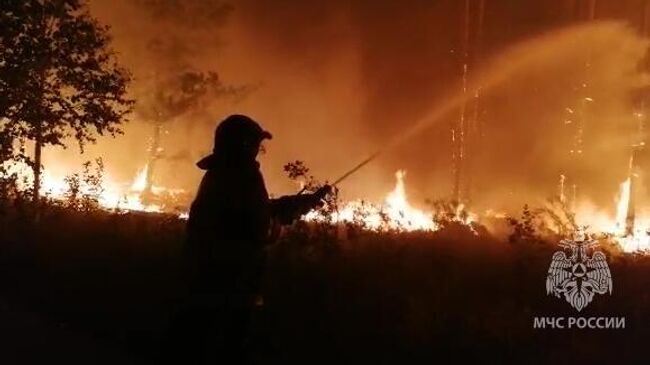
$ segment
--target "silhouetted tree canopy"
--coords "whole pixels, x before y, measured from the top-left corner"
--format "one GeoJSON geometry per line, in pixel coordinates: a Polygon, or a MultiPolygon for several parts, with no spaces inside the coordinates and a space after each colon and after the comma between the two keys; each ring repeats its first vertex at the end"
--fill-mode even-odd
{"type": "MultiPolygon", "coordinates": [[[[120,134],[119,125],[132,107],[133,101],[126,97],[126,87],[130,80],[130,74],[117,64],[109,45],[108,27],[101,25],[90,16],[84,2],[79,0],[10,0],[2,2],[0,11],[0,130],[14,140],[33,141],[36,147],[34,155],[35,185],[37,185],[40,172],[40,149],[47,145],[65,146],[66,137],[74,137],[82,150],[85,143],[95,141],[95,134],[120,134]]],[[[38,186],[34,186],[36,195],[38,186]]]]}
{"type": "Polygon", "coordinates": [[[194,63],[195,55],[204,51],[203,38],[209,35],[214,37],[211,44],[219,44],[217,32],[225,23],[233,8],[229,2],[222,0],[189,1],[171,0],[134,0],[135,9],[147,21],[159,24],[157,31],[148,36],[142,35],[143,47],[148,53],[153,62],[145,64],[145,70],[135,70],[139,88],[133,90],[137,96],[136,113],[143,119],[156,125],[169,122],[180,116],[199,110],[207,109],[209,104],[215,99],[227,96],[238,98],[242,97],[250,91],[250,86],[236,86],[224,84],[216,70],[194,63]]]}

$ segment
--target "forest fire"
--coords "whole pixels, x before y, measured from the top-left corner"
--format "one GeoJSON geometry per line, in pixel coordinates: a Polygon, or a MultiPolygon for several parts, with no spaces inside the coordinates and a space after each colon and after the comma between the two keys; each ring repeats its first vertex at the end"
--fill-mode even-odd
{"type": "MultiPolygon", "coordinates": [[[[149,166],[145,165],[137,173],[131,182],[117,182],[110,174],[101,172],[101,176],[94,176],[87,171],[80,176],[77,172],[67,176],[56,176],[46,169],[42,171],[42,181],[41,194],[53,200],[65,202],[72,198],[90,197],[95,200],[101,209],[120,212],[135,211],[155,213],[173,213],[183,219],[187,218],[187,206],[175,206],[171,200],[178,195],[187,194],[184,190],[149,184],[147,180],[149,166]]],[[[434,208],[429,210],[416,208],[409,202],[405,185],[406,171],[400,170],[395,173],[395,186],[385,197],[382,203],[377,204],[359,199],[346,202],[338,202],[339,206],[326,216],[320,211],[312,211],[303,217],[303,221],[316,221],[334,224],[359,224],[366,229],[376,231],[435,231],[441,228],[436,222],[435,217],[444,214],[446,219],[467,225],[478,221],[479,217],[475,214],[467,212],[462,204],[457,206],[448,212],[441,212],[434,208]]],[[[630,200],[632,196],[632,178],[628,178],[620,185],[616,200],[616,212],[614,216],[592,206],[581,206],[576,209],[576,223],[597,234],[606,234],[619,244],[623,252],[636,253],[644,253],[650,251],[650,236],[647,230],[650,225],[650,220],[642,214],[630,217],[630,200]]],[[[8,168],[8,172],[16,175],[21,188],[27,189],[33,180],[31,168],[23,164],[15,163],[8,168]]]]}
{"type": "MultiPolygon", "coordinates": [[[[411,231],[434,231],[439,228],[433,218],[435,213],[418,209],[410,204],[407,198],[404,179],[406,174],[402,169],[395,173],[396,184],[393,190],[387,194],[382,205],[377,205],[360,200],[344,203],[341,208],[331,214],[331,223],[360,223],[366,228],[379,231],[386,230],[411,231]]],[[[470,223],[474,218],[470,215],[465,217],[461,214],[463,207],[459,205],[452,219],[463,223],[470,223]]],[[[323,219],[318,212],[313,211],[305,216],[306,221],[323,219]]]]}
{"type": "Polygon", "coordinates": [[[632,176],[623,182],[620,186],[619,197],[616,214],[616,224],[614,233],[617,241],[625,252],[647,252],[650,248],[650,236],[648,230],[650,227],[650,220],[645,215],[634,215],[633,208],[630,203],[633,198],[632,183],[632,176]]]}
{"type": "MultiPolygon", "coordinates": [[[[646,82],[636,67],[647,51],[647,42],[622,24],[606,21],[578,25],[532,37],[488,58],[478,54],[478,34],[472,36],[472,28],[480,28],[482,23],[472,16],[481,13],[478,9],[466,12],[462,41],[454,51],[460,53],[460,79],[440,84],[461,86],[443,91],[436,103],[423,99],[418,112],[395,109],[385,121],[369,116],[371,123],[388,123],[390,119],[408,120],[399,133],[388,133],[382,138],[354,132],[340,138],[334,134],[346,134],[345,129],[329,124],[332,117],[363,132],[383,125],[362,125],[366,117],[359,99],[332,97],[331,105],[308,104],[298,115],[294,103],[288,106],[258,104],[262,100],[275,100],[278,90],[259,88],[257,96],[249,98],[246,84],[223,84],[217,73],[203,64],[177,68],[186,61],[162,65],[156,63],[171,59],[160,46],[159,31],[142,40],[158,46],[146,48],[138,44],[136,49],[161,50],[136,63],[128,57],[123,60],[137,77],[131,80],[125,71],[102,65],[118,86],[100,100],[90,100],[83,106],[102,102],[122,105],[109,115],[93,117],[106,122],[99,127],[85,123],[81,130],[74,114],[54,139],[42,138],[41,122],[28,113],[4,118],[25,126],[14,130],[7,127],[9,140],[35,146],[30,155],[34,166],[42,166],[40,183],[27,165],[15,167],[27,187],[36,184],[35,192],[62,202],[87,197],[105,210],[171,213],[186,218],[192,191],[169,187],[193,185],[193,159],[198,153],[222,108],[222,96],[231,95],[251,103],[237,108],[259,114],[267,128],[288,133],[277,121],[302,120],[304,112],[315,121],[322,114],[322,130],[332,134],[318,140],[311,135],[290,136],[300,149],[318,149],[317,143],[341,138],[343,154],[368,152],[372,145],[375,152],[349,172],[354,172],[380,156],[386,160],[400,156],[396,163],[442,184],[431,188],[434,196],[443,197],[449,202],[472,202],[472,209],[502,210],[501,202],[507,201],[510,214],[517,214],[515,207],[548,194],[548,177],[560,168],[573,187],[571,217],[594,232],[610,234],[628,252],[650,249],[647,231],[649,221],[634,206],[634,177],[626,180],[617,199],[616,213],[611,201],[594,201],[595,206],[579,205],[617,183],[617,174],[591,180],[588,172],[606,153],[614,167],[630,150],[630,133],[643,123],[642,103],[628,102],[646,82]],[[85,174],[53,173],[41,150],[74,142],[63,137],[77,136],[80,146],[90,141],[95,132],[111,134],[121,131],[120,122],[131,114],[137,127],[129,131],[124,149],[141,152],[144,138],[154,126],[146,164],[129,168],[133,178],[118,178],[115,170],[92,172],[89,180],[85,174]],[[354,110],[343,117],[324,113],[332,107],[354,110]],[[524,120],[544,126],[543,133],[532,135],[524,120]],[[523,96],[515,103],[504,103],[513,95],[523,96]],[[533,83],[520,80],[533,80],[535,93],[524,93],[533,83]],[[436,168],[421,168],[421,158],[436,168]],[[628,128],[620,128],[610,120],[620,120],[628,128]],[[425,144],[448,147],[428,149],[421,148],[425,144]],[[450,181],[451,193],[441,190],[450,181]],[[110,100],[119,90],[120,100],[110,100]],[[585,139],[585,130],[595,132],[585,139]],[[582,72],[587,63],[591,72],[582,72]]],[[[449,203],[424,209],[413,207],[407,198],[404,171],[397,171],[395,188],[378,205],[362,200],[339,202],[326,218],[330,223],[360,223],[369,230],[438,231],[441,218],[468,225],[479,220],[461,204],[449,203]]],[[[328,95],[342,95],[340,90],[355,90],[347,74],[323,95],[306,93],[297,87],[296,97],[324,101],[328,95]]],[[[281,85],[281,95],[292,101],[284,86],[295,83],[293,70],[275,70],[275,62],[263,73],[283,76],[268,85],[281,85]]],[[[378,115],[383,115],[382,107],[394,98],[392,82],[374,101],[378,115]]],[[[113,166],[125,166],[124,162],[109,161],[122,155],[116,147],[104,145],[99,154],[113,166]]],[[[272,155],[269,162],[286,161],[290,148],[272,155]]],[[[59,118],[57,105],[50,107],[52,116],[38,116],[44,120],[59,118]]],[[[314,211],[302,218],[309,221],[322,219],[322,213],[314,211]]],[[[322,161],[319,169],[333,172],[334,164],[322,161]]],[[[308,91],[319,91],[310,79],[304,79],[308,91]]],[[[343,75],[336,63],[323,68],[343,75]]],[[[430,86],[418,81],[407,89],[430,86]]],[[[366,55],[368,60],[381,59],[375,55],[366,55]]],[[[77,97],[69,99],[72,111],[77,97]]],[[[351,196],[363,199],[363,191],[351,196]]],[[[639,137],[636,145],[642,145],[644,135],[639,137]]],[[[98,97],[97,91],[82,94],[98,97]]],[[[421,95],[436,95],[431,89],[421,95]]],[[[91,69],[87,78],[98,73],[91,69]]],[[[634,159],[629,171],[636,169],[634,159]]],[[[560,200],[564,202],[564,185],[560,200]]],[[[172,42],[170,49],[179,48],[172,42]]]]}
{"type": "MultiPolygon", "coordinates": [[[[110,174],[99,172],[92,173],[87,170],[81,175],[75,173],[65,176],[56,176],[46,169],[42,171],[40,192],[42,196],[62,202],[85,198],[96,202],[98,206],[106,210],[125,211],[163,212],[165,207],[156,203],[147,201],[146,196],[147,183],[146,179],[148,166],[146,164],[138,173],[131,183],[120,183],[113,179],[110,174]]],[[[15,175],[20,190],[28,190],[33,184],[33,172],[27,165],[20,163],[14,163],[7,167],[8,174],[15,175]]],[[[151,186],[151,192],[153,196],[165,194],[173,196],[184,192],[180,189],[169,189],[158,186],[151,186]]]]}
{"type": "Polygon", "coordinates": [[[592,206],[583,206],[578,208],[576,212],[576,223],[581,226],[586,227],[588,231],[597,234],[605,234],[611,237],[615,242],[619,244],[622,250],[629,253],[646,253],[650,251],[650,236],[647,229],[650,228],[650,219],[644,214],[636,214],[630,204],[632,197],[632,179],[628,178],[620,184],[619,191],[616,197],[616,207],[615,215],[609,214],[592,206]]]}
{"type": "Polygon", "coordinates": [[[396,363],[558,362],[639,363],[648,353],[636,343],[650,335],[650,147],[650,0],[464,1],[267,0],[0,0],[0,308],[2,364],[49,363],[165,364],[218,362],[267,364],[396,363]]]}
{"type": "MultiPolygon", "coordinates": [[[[170,210],[171,204],[165,204],[165,199],[186,193],[181,189],[173,189],[155,185],[148,188],[147,176],[149,166],[145,165],[138,172],[130,183],[118,182],[107,173],[102,172],[100,176],[88,176],[89,172],[80,175],[75,173],[67,176],[56,176],[46,169],[42,171],[41,195],[61,202],[86,196],[96,200],[100,208],[112,211],[138,211],[156,213],[176,213],[182,218],[187,218],[187,207],[174,207],[170,210]],[[163,203],[156,203],[156,198],[163,203]],[[97,178],[93,184],[93,178],[97,178]]],[[[375,204],[361,200],[343,202],[338,210],[334,211],[329,218],[330,223],[360,223],[364,228],[379,231],[395,230],[402,231],[436,231],[439,227],[434,221],[434,212],[415,208],[407,199],[405,183],[406,171],[400,170],[395,173],[395,188],[386,195],[382,204],[375,204]]],[[[14,162],[8,171],[16,175],[21,189],[29,189],[33,180],[33,173],[27,165],[14,162]]],[[[463,205],[459,205],[451,215],[450,219],[467,225],[477,219],[474,215],[465,213],[463,205]]],[[[302,217],[306,221],[319,221],[324,219],[319,211],[313,211],[302,217]]]]}

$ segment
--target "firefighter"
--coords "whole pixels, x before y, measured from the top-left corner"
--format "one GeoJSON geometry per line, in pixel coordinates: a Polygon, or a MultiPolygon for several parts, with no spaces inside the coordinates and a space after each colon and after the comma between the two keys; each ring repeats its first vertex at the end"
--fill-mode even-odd
{"type": "Polygon", "coordinates": [[[264,267],[265,257],[264,247],[270,243],[269,230],[272,219],[283,224],[288,224],[314,208],[322,206],[323,200],[331,191],[331,187],[326,185],[314,193],[286,196],[276,199],[270,199],[256,158],[263,140],[272,138],[270,133],[262,129],[258,123],[245,115],[231,115],[221,122],[215,130],[213,153],[196,163],[205,172],[195,199],[192,204],[187,225],[186,251],[189,294],[183,307],[182,326],[173,329],[184,333],[174,335],[182,342],[172,345],[184,350],[184,362],[195,363],[221,361],[227,363],[238,363],[243,361],[248,330],[264,267]]]}

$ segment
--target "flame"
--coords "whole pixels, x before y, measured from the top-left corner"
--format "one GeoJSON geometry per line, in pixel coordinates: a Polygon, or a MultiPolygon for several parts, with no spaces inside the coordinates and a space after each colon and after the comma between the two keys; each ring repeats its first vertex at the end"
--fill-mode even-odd
{"type": "Polygon", "coordinates": [[[427,212],[422,211],[411,206],[408,201],[406,196],[404,180],[406,174],[404,170],[400,170],[395,173],[396,181],[396,185],[393,191],[388,194],[385,199],[385,203],[386,211],[388,215],[389,221],[395,228],[403,228],[407,230],[434,230],[437,226],[433,223],[432,214],[427,212]]]}
{"type": "MultiPolygon", "coordinates": [[[[120,183],[105,172],[101,184],[101,191],[94,192],[93,187],[80,180],[79,193],[91,195],[97,194],[98,203],[103,209],[113,210],[155,212],[163,212],[161,205],[143,203],[142,194],[146,186],[146,180],[149,166],[145,165],[137,174],[132,183],[120,183]]],[[[66,181],[66,176],[57,176],[47,169],[42,169],[40,195],[57,200],[65,200],[70,190],[70,186],[66,181]]],[[[31,168],[23,163],[15,162],[6,164],[8,175],[15,174],[18,178],[18,184],[21,189],[29,189],[33,184],[33,174],[31,168]]],[[[152,187],[152,192],[157,195],[163,192],[178,193],[183,190],[166,189],[161,187],[152,187]]]]}
{"type": "Polygon", "coordinates": [[[617,206],[616,215],[616,219],[617,233],[620,235],[624,235],[625,228],[628,212],[628,208],[630,200],[631,186],[631,179],[628,177],[620,186],[619,198],[617,206]]]}
{"type": "MultiPolygon", "coordinates": [[[[359,200],[348,202],[340,209],[332,213],[331,219],[332,223],[360,223],[367,228],[373,230],[430,231],[434,231],[440,228],[434,221],[433,212],[421,210],[412,206],[408,201],[405,186],[405,171],[400,170],[395,173],[396,184],[393,190],[387,194],[382,205],[377,205],[359,200]]],[[[307,221],[318,221],[323,219],[317,211],[311,211],[303,218],[307,221]]],[[[474,218],[471,216],[464,220],[460,218],[463,207],[459,206],[456,214],[457,220],[467,224],[474,218]]]]}
{"type": "MultiPolygon", "coordinates": [[[[327,219],[331,223],[360,223],[367,229],[379,231],[397,230],[402,231],[434,231],[441,229],[434,219],[434,212],[413,207],[408,200],[405,183],[406,171],[400,170],[395,173],[396,185],[385,197],[381,204],[374,204],[361,200],[347,202],[327,219]]],[[[630,177],[620,184],[619,191],[615,198],[616,210],[614,215],[587,202],[583,202],[577,207],[575,217],[578,224],[596,233],[606,233],[616,241],[624,252],[633,252],[650,253],[650,212],[638,211],[635,215],[634,228],[628,233],[628,211],[632,197],[632,178],[630,177]]],[[[159,204],[143,202],[143,193],[146,188],[149,165],[144,165],[136,174],[132,182],[120,183],[108,173],[104,174],[100,192],[93,192],[93,188],[80,180],[79,194],[98,194],[98,204],[107,210],[126,211],[163,212],[165,208],[159,204]]],[[[64,176],[58,176],[43,168],[41,182],[41,195],[54,199],[66,200],[70,187],[64,176]]],[[[33,183],[33,175],[30,167],[23,163],[14,162],[3,165],[9,174],[16,174],[20,189],[28,189],[33,183]]],[[[463,205],[458,205],[452,213],[452,220],[465,224],[477,221],[477,215],[463,213],[463,205]]],[[[151,186],[151,193],[155,195],[184,193],[182,189],[171,189],[159,186],[151,186]]],[[[311,211],[302,218],[307,221],[322,221],[326,218],[317,211],[311,211]]],[[[485,215],[498,217],[503,215],[488,211],[485,215]]],[[[179,217],[187,220],[187,212],[180,212],[179,217]]]]}
{"type": "Polygon", "coordinates": [[[576,220],[579,225],[588,226],[590,230],[600,233],[608,233],[624,252],[632,253],[636,252],[641,253],[645,253],[650,252],[650,236],[647,229],[650,228],[650,216],[641,212],[637,212],[634,221],[634,226],[631,232],[627,232],[628,218],[628,212],[632,191],[632,179],[629,177],[620,184],[619,191],[616,197],[616,211],[614,217],[590,204],[584,203],[579,207],[576,213],[576,220]]]}
{"type": "Polygon", "coordinates": [[[138,192],[142,192],[145,190],[147,182],[147,176],[149,168],[149,164],[146,164],[139,172],[136,176],[132,184],[131,185],[131,190],[134,191],[138,192]]]}
{"type": "Polygon", "coordinates": [[[650,251],[650,236],[648,233],[648,227],[650,227],[650,221],[647,217],[640,215],[634,217],[634,226],[630,232],[627,232],[629,203],[631,198],[631,178],[629,177],[620,185],[619,202],[618,200],[616,219],[616,240],[624,252],[646,252],[650,251]]]}

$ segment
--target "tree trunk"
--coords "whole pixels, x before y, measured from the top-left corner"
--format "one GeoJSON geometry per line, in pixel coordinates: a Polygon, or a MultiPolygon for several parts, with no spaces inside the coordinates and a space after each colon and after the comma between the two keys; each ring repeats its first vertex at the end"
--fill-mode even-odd
{"type": "Polygon", "coordinates": [[[34,152],[34,162],[33,171],[34,175],[33,194],[33,202],[36,210],[38,210],[40,199],[41,176],[42,156],[42,134],[41,123],[38,123],[35,130],[36,134],[34,152]]]}
{"type": "Polygon", "coordinates": [[[464,190],[466,162],[466,138],[468,119],[468,97],[468,76],[469,50],[471,19],[471,0],[465,0],[461,22],[461,91],[463,96],[463,100],[460,107],[460,113],[458,121],[453,132],[452,142],[455,142],[452,159],[453,169],[453,200],[457,205],[465,201],[464,190]]]}
{"type": "Polygon", "coordinates": [[[627,212],[626,211],[625,229],[624,233],[625,237],[634,235],[635,222],[636,214],[636,208],[635,195],[637,175],[636,157],[638,150],[638,146],[633,146],[632,153],[630,158],[628,174],[628,179],[630,180],[628,204],[626,208],[627,212]]]}
{"type": "Polygon", "coordinates": [[[143,193],[143,199],[147,202],[152,196],[152,189],[155,169],[157,160],[159,159],[160,155],[162,127],[162,123],[156,122],[154,126],[154,131],[151,148],[149,152],[146,179],[145,187],[143,193]]]}

